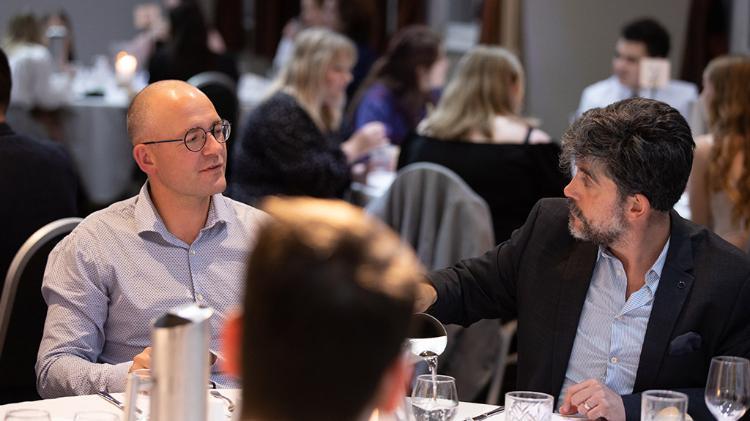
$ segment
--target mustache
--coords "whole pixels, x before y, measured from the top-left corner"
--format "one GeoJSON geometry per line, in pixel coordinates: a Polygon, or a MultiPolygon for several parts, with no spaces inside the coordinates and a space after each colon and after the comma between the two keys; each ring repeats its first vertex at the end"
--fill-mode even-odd
{"type": "Polygon", "coordinates": [[[572,215],[580,219],[584,219],[582,211],[577,206],[572,200],[573,199],[568,199],[568,203],[569,211],[572,215]]]}

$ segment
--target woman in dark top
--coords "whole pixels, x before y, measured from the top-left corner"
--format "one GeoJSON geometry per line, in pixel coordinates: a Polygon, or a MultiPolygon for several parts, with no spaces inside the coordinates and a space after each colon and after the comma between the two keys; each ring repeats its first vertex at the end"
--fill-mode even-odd
{"type": "Polygon", "coordinates": [[[448,85],[437,107],[429,117],[420,123],[417,134],[409,138],[402,146],[399,167],[415,162],[426,161],[446,166],[458,174],[488,203],[492,214],[496,242],[502,242],[509,238],[512,231],[522,225],[535,202],[543,197],[560,196],[567,180],[558,168],[559,147],[542,131],[533,127],[519,115],[523,100],[523,69],[515,56],[506,50],[496,47],[478,46],[473,49],[459,62],[455,75],[448,85]]]}
{"type": "Polygon", "coordinates": [[[210,50],[208,43],[208,29],[203,15],[199,5],[193,1],[185,1],[169,11],[170,30],[170,38],[167,43],[155,52],[151,57],[148,64],[149,78],[149,83],[170,79],[187,80],[194,75],[208,71],[216,71],[227,74],[236,82],[239,77],[236,61],[228,53],[218,54],[210,50]]]}
{"type": "Polygon", "coordinates": [[[274,93],[253,111],[249,117],[237,151],[230,197],[252,204],[265,195],[303,195],[319,197],[342,197],[350,183],[350,164],[368,153],[371,149],[387,143],[382,123],[375,123],[365,126],[343,143],[337,136],[343,106],[346,98],[345,89],[351,78],[351,68],[356,59],[356,49],[346,37],[325,29],[307,29],[298,34],[292,59],[277,81],[274,93]]]}
{"type": "Polygon", "coordinates": [[[412,26],[403,29],[393,37],[387,51],[374,65],[349,106],[347,118],[354,130],[371,121],[380,121],[385,124],[388,137],[394,145],[402,143],[407,134],[415,129],[420,120],[424,118],[428,104],[437,103],[438,91],[444,82],[447,61],[442,50],[442,43],[439,35],[426,26],[412,26]]]}

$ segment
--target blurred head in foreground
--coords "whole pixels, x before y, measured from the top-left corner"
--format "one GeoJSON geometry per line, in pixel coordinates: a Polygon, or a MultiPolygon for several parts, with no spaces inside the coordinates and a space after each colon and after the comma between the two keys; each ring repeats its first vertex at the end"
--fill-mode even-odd
{"type": "Polygon", "coordinates": [[[249,261],[243,316],[229,321],[225,334],[227,369],[243,378],[243,419],[304,420],[366,420],[374,408],[388,412],[395,408],[403,396],[411,369],[402,357],[402,348],[413,309],[415,288],[422,271],[412,251],[383,224],[367,216],[362,210],[340,201],[299,198],[295,199],[270,198],[262,206],[273,218],[261,231],[249,261]]]}

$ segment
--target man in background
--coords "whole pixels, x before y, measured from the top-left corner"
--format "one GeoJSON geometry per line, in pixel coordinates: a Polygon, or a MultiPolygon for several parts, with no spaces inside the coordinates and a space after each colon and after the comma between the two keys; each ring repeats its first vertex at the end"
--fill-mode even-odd
{"type": "Polygon", "coordinates": [[[62,145],[41,139],[33,139],[15,132],[6,122],[6,113],[10,100],[12,81],[8,60],[4,52],[0,49],[0,193],[3,198],[3,204],[0,208],[0,218],[5,224],[0,240],[0,291],[4,282],[7,270],[14,256],[26,239],[38,229],[48,223],[58,219],[77,215],[77,179],[70,158],[62,145]]]}
{"type": "Polygon", "coordinates": [[[229,364],[228,371],[241,374],[243,381],[243,420],[338,420],[343,421],[368,420],[374,408],[388,413],[402,403],[411,370],[403,354],[407,331],[414,304],[414,290],[422,272],[415,256],[386,226],[365,215],[363,211],[343,202],[301,198],[291,199],[268,198],[262,207],[274,218],[261,231],[248,266],[243,316],[232,319],[224,331],[225,356],[229,364]]]}
{"type": "Polygon", "coordinates": [[[598,82],[585,88],[582,94],[577,116],[592,108],[603,107],[615,102],[636,96],[654,99],[664,102],[677,109],[684,118],[690,119],[691,108],[698,97],[697,88],[691,83],[671,79],[666,86],[656,89],[643,89],[639,87],[640,66],[641,59],[649,57],[667,59],[670,48],[670,36],[664,27],[658,22],[649,18],[632,21],[624,27],[615,46],[615,53],[612,63],[613,75],[607,79],[598,82]]]}

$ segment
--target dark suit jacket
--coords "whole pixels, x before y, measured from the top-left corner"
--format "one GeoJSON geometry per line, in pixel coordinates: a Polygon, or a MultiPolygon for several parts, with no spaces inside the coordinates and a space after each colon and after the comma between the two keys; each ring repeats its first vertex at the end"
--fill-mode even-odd
{"type": "Polygon", "coordinates": [[[38,141],[28,137],[14,133],[6,123],[0,123],[0,196],[2,200],[0,208],[0,220],[4,225],[0,239],[0,292],[4,282],[7,270],[15,254],[26,239],[38,229],[50,222],[63,217],[77,216],[77,179],[70,159],[62,145],[46,141],[38,141]]]}
{"type": "MultiPolygon", "coordinates": [[[[511,239],[480,257],[463,261],[456,266],[428,275],[438,293],[438,300],[431,310],[442,322],[467,325],[484,318],[518,319],[518,389],[540,391],[557,397],[563,383],[581,313],[595,264],[598,247],[592,243],[575,240],[568,232],[568,206],[564,199],[542,199],[533,209],[523,227],[513,233],[511,239]]],[[[640,415],[640,392],[651,389],[673,389],[689,394],[689,411],[695,420],[712,419],[704,403],[703,394],[711,357],[719,355],[750,356],[750,263],[747,256],[706,229],[683,219],[672,211],[670,245],[645,336],[634,386],[634,394],[622,396],[628,419],[638,420],[640,415]]]]}

